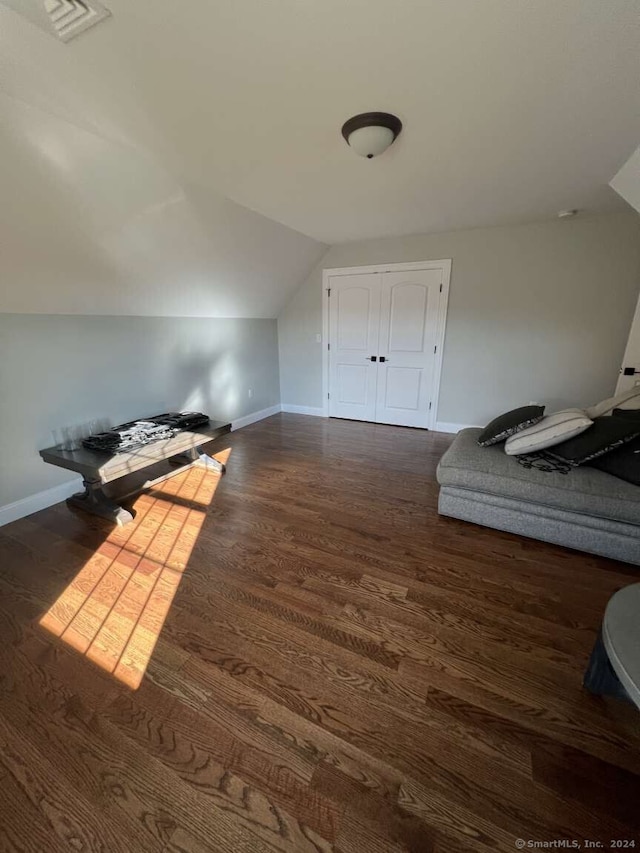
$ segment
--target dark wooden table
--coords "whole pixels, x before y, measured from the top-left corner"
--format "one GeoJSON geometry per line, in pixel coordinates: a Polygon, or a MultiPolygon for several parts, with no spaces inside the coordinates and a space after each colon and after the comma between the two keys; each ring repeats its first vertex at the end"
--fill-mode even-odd
{"type": "Polygon", "coordinates": [[[120,502],[143,488],[148,488],[191,465],[201,462],[224,473],[225,466],[204,453],[203,445],[231,431],[231,424],[211,421],[208,425],[180,432],[171,438],[158,440],[133,450],[112,454],[97,452],[83,447],[69,452],[58,447],[50,447],[39,452],[45,462],[82,474],[85,490],[68,498],[67,503],[108,519],[122,525],[132,520],[132,515],[120,502]],[[141,471],[167,460],[173,467],[169,472],[146,481],[135,489],[124,489],[119,495],[116,488],[104,489],[110,484],[124,480],[128,475],[141,471]]]}

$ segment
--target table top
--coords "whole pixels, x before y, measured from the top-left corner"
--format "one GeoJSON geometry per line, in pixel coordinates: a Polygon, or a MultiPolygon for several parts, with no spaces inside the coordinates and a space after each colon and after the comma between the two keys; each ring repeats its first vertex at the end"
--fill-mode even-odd
{"type": "Polygon", "coordinates": [[[211,421],[209,424],[182,431],[168,439],[161,439],[131,450],[110,454],[92,450],[82,447],[76,450],[66,451],[58,447],[52,447],[41,450],[40,455],[46,462],[81,474],[85,479],[93,481],[99,480],[104,484],[163,460],[185,452],[215,439],[231,430],[231,423],[211,421]]]}
{"type": "Polygon", "coordinates": [[[617,591],[607,604],[602,628],[603,640],[610,662],[619,679],[636,705],[640,708],[640,582],[617,591]]]}

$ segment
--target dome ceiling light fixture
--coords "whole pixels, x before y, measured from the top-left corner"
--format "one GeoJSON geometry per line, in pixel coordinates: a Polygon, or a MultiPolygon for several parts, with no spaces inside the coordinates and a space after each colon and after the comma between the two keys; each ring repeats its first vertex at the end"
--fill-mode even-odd
{"type": "Polygon", "coordinates": [[[402,122],[394,115],[382,112],[370,112],[354,116],[346,121],[342,128],[342,135],[349,146],[360,156],[369,159],[381,154],[395,141],[402,129],[402,122]]]}

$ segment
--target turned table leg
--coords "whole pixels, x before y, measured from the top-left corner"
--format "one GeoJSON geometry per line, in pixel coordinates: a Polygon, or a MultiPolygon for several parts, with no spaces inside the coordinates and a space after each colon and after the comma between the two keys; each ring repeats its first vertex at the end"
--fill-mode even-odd
{"type": "Polygon", "coordinates": [[[84,479],[83,483],[85,491],[73,495],[67,499],[67,504],[107,519],[121,526],[133,521],[133,514],[122,507],[105,493],[101,481],[91,481],[84,479]]]}

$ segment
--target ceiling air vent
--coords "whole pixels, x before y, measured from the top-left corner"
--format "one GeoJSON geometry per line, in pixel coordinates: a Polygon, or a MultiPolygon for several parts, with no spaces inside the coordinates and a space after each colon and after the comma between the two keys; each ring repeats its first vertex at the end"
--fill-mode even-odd
{"type": "Polygon", "coordinates": [[[112,13],[97,0],[0,0],[1,4],[7,6],[22,15],[30,21],[46,31],[55,35],[63,42],[69,41],[86,30],[108,17],[112,13]]]}
{"type": "Polygon", "coordinates": [[[85,0],[44,0],[44,5],[54,31],[59,38],[64,42],[68,41],[99,22],[110,15],[109,11],[96,0],[89,2],[85,0]]]}

